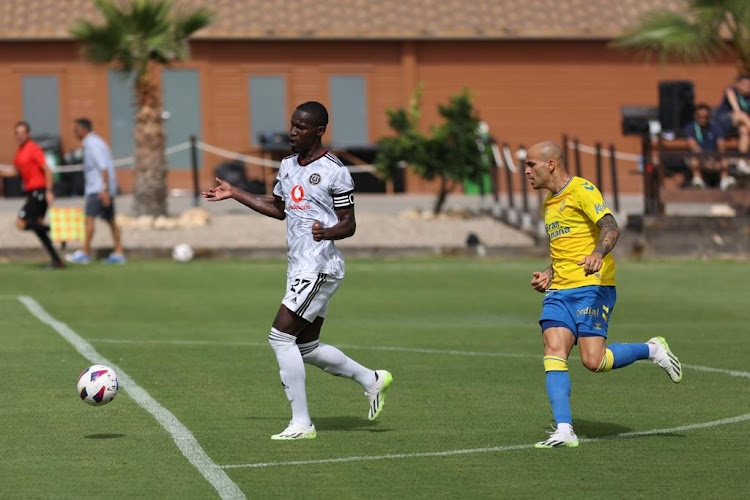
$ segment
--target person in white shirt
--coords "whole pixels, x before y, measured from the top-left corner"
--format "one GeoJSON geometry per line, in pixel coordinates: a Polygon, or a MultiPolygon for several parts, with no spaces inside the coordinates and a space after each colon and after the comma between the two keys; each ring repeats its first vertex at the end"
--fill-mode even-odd
{"type": "Polygon", "coordinates": [[[310,418],[306,396],[304,363],[312,364],[331,374],[353,379],[364,388],[369,401],[368,419],[374,420],[381,414],[385,400],[385,393],[392,381],[392,375],[386,370],[371,370],[359,364],[334,347],[320,342],[319,337],[330,299],[341,284],[345,271],[344,259],[334,244],[334,240],[352,237],[356,228],[354,209],[354,184],[348,169],[321,144],[328,122],[328,112],[322,104],[312,101],[299,105],[292,115],[290,127],[290,145],[294,154],[282,159],[272,197],[250,194],[218,178],[217,186],[202,193],[208,201],[218,201],[231,198],[264,215],[287,222],[288,267],[286,292],[271,329],[269,341],[279,363],[281,380],[292,408],[292,419],[284,431],[271,437],[275,440],[314,439],[317,434],[310,418]]]}
{"type": "Polygon", "coordinates": [[[85,236],[83,249],[66,256],[66,260],[73,263],[86,264],[90,263],[90,253],[91,243],[94,233],[95,219],[99,217],[105,220],[110,228],[114,245],[114,250],[103,262],[122,264],[126,262],[121,241],[121,234],[120,229],[115,220],[114,198],[117,192],[117,183],[111,150],[104,140],[98,135],[94,133],[91,121],[86,118],[75,119],[73,131],[76,137],[82,142],[85,186],[85,236]]]}

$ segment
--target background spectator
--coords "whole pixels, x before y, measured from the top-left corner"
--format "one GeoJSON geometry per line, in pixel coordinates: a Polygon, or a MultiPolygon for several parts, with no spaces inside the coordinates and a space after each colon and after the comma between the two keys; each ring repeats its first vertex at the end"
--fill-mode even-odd
{"type": "MultiPolygon", "coordinates": [[[[720,126],[711,120],[712,116],[710,107],[706,104],[701,103],[696,106],[694,120],[686,125],[685,132],[691,151],[696,153],[705,152],[712,152],[725,153],[726,145],[723,132],[720,126]]],[[[721,158],[712,158],[690,157],[687,162],[692,174],[692,186],[705,189],[706,185],[702,175],[702,169],[718,170],[720,174],[719,188],[725,190],[736,185],[736,181],[728,172],[728,162],[721,158]]]]}
{"type": "Polygon", "coordinates": [[[104,261],[108,263],[126,263],[121,242],[120,230],[115,220],[114,197],[117,191],[116,180],[111,150],[104,140],[92,131],[92,122],[86,118],[80,118],[75,121],[73,130],[76,137],[81,140],[83,149],[84,174],[85,186],[85,237],[83,249],[66,256],[67,260],[75,263],[86,264],[90,262],[90,247],[94,232],[95,217],[100,217],[106,221],[110,227],[114,244],[114,250],[104,261]]]}
{"type": "MultiPolygon", "coordinates": [[[[747,153],[750,149],[750,75],[745,74],[737,77],[735,84],[726,89],[722,101],[717,110],[716,117],[717,121],[721,126],[725,135],[728,135],[736,129],[739,138],[738,149],[739,153],[747,153]]],[[[738,169],[744,173],[750,173],[750,168],[746,159],[740,159],[738,163],[738,169]]]]}

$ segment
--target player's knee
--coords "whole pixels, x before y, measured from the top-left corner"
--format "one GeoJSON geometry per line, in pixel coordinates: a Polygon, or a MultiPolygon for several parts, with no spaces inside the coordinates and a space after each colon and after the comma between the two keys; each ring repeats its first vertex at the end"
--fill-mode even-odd
{"type": "Polygon", "coordinates": [[[274,350],[283,349],[288,349],[296,346],[296,339],[293,335],[286,333],[280,331],[275,328],[272,328],[269,337],[269,343],[274,350]]]}
{"type": "Polygon", "coordinates": [[[582,361],[585,367],[589,370],[596,373],[607,372],[612,369],[614,362],[614,357],[612,351],[606,348],[603,354],[596,353],[596,355],[582,356],[582,361]]]}
{"type": "Polygon", "coordinates": [[[583,365],[589,370],[593,372],[599,371],[598,370],[598,369],[601,363],[601,358],[597,359],[593,357],[584,358],[586,357],[582,358],[582,360],[583,365]]]}
{"type": "Polygon", "coordinates": [[[315,339],[315,341],[303,344],[298,344],[298,347],[305,363],[314,363],[318,355],[319,341],[315,339]]]}

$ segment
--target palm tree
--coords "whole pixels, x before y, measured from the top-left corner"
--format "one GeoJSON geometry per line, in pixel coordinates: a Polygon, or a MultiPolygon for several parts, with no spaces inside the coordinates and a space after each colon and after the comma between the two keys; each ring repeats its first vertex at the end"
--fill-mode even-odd
{"type": "Polygon", "coordinates": [[[746,0],[689,0],[688,5],[689,15],[662,10],[657,10],[646,14],[632,30],[613,42],[614,46],[644,49],[648,52],[659,54],[663,63],[670,56],[675,56],[681,61],[690,63],[708,61],[722,51],[734,52],[737,58],[738,72],[743,73],[750,73],[750,2],[746,0]]]}
{"type": "Polygon", "coordinates": [[[125,75],[134,75],[134,90],[137,109],[134,130],[135,162],[134,208],[137,215],[165,215],[167,210],[166,163],[164,149],[166,136],[162,116],[162,94],[155,77],[158,66],[167,66],[176,61],[183,61],[189,57],[188,37],[198,30],[209,25],[214,14],[203,8],[193,10],[173,9],[172,0],[137,0],[125,1],[93,0],[104,19],[102,25],[79,19],[70,30],[72,35],[84,44],[84,55],[90,61],[97,64],[112,64],[125,75]]]}

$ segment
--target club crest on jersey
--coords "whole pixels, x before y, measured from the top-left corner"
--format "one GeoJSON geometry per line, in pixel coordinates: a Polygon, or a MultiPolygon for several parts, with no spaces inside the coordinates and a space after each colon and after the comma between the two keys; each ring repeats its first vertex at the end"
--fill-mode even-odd
{"type": "Polygon", "coordinates": [[[315,173],[314,173],[310,176],[309,181],[310,183],[314,185],[316,185],[321,181],[321,177],[319,174],[315,173]]]}
{"type": "Polygon", "coordinates": [[[300,185],[296,185],[292,188],[291,193],[291,197],[292,199],[295,203],[299,203],[304,197],[304,190],[302,186],[300,185]]]}

